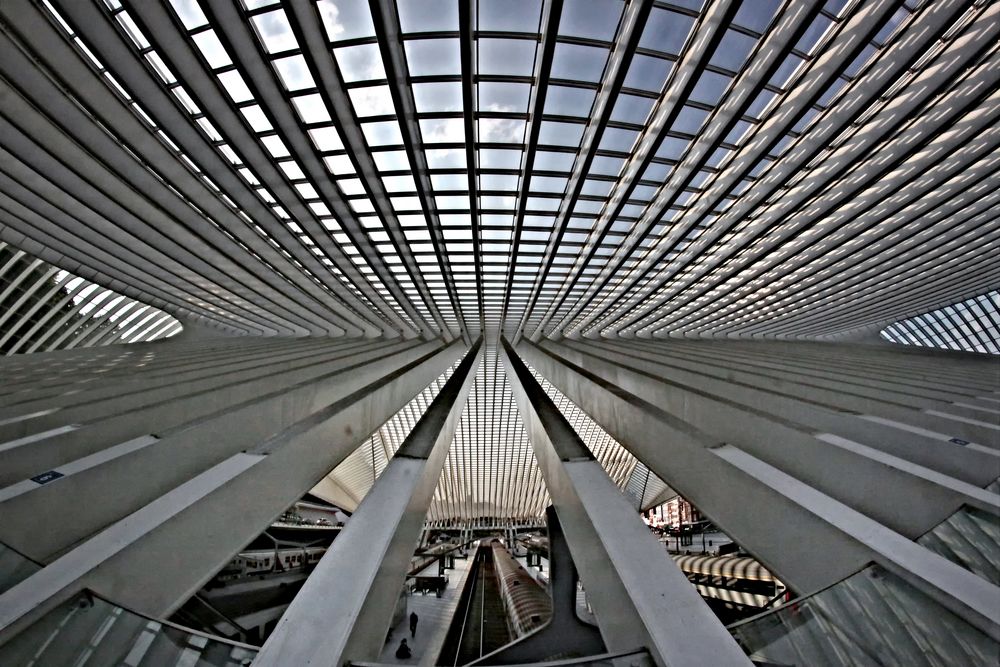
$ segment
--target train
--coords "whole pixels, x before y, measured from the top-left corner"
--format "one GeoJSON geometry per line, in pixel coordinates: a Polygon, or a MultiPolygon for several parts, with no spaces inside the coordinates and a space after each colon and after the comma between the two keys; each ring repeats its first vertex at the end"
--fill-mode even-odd
{"type": "Polygon", "coordinates": [[[282,549],[250,550],[238,553],[216,577],[217,581],[230,581],[248,577],[315,566],[327,551],[327,546],[313,546],[282,549]]]}
{"type": "Polygon", "coordinates": [[[492,547],[495,573],[499,588],[500,595],[506,614],[511,635],[515,638],[519,638],[546,624],[550,620],[552,613],[552,604],[548,594],[532,576],[510,553],[500,541],[493,541],[492,547]]]}

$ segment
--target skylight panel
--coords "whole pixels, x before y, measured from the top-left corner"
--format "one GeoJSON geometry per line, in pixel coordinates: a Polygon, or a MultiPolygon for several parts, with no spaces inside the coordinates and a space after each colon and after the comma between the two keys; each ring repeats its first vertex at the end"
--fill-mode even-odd
{"type": "Polygon", "coordinates": [[[435,143],[460,143],[465,141],[465,131],[463,118],[449,118],[445,119],[423,119],[419,121],[423,142],[428,144],[435,143]]]}
{"type": "Polygon", "coordinates": [[[308,134],[319,151],[329,151],[342,150],[344,147],[338,132],[335,127],[325,127],[308,130],[308,134]]]}
{"type": "Polygon", "coordinates": [[[160,57],[155,51],[151,51],[144,55],[162,81],[168,85],[176,82],[176,78],[171,71],[165,64],[160,57]]]}
{"type": "Polygon", "coordinates": [[[796,44],[795,49],[807,55],[813,55],[819,45],[823,42],[826,35],[830,28],[834,23],[832,20],[821,14],[815,17],[806,31],[796,44]]]}
{"type": "Polygon", "coordinates": [[[290,154],[283,141],[277,135],[267,136],[261,137],[261,141],[271,156],[276,158],[285,157],[290,154]]]}
{"type": "Polygon", "coordinates": [[[480,112],[488,111],[499,112],[523,112],[527,109],[531,88],[529,84],[516,83],[483,81],[478,84],[478,108],[480,112]]]}
{"type": "Polygon", "coordinates": [[[431,174],[431,179],[432,187],[436,190],[456,190],[467,189],[467,174],[431,174]]]}
{"type": "Polygon", "coordinates": [[[664,59],[640,54],[636,54],[633,58],[624,81],[624,87],[650,91],[658,93],[663,87],[672,67],[672,63],[664,59]]]}
{"type": "Polygon", "coordinates": [[[565,190],[568,179],[561,177],[555,177],[532,175],[530,183],[530,190],[537,192],[561,193],[565,190]]]}
{"type": "Polygon", "coordinates": [[[624,4],[621,0],[565,0],[559,24],[559,33],[563,36],[571,36],[606,41],[611,41],[614,37],[624,4]]]}
{"type": "Polygon", "coordinates": [[[348,155],[339,155],[337,156],[329,156],[324,158],[324,162],[331,173],[335,175],[347,175],[356,173],[353,165],[348,155]]]}
{"type": "Polygon", "coordinates": [[[171,90],[175,97],[179,100],[181,104],[188,113],[193,115],[200,113],[200,109],[182,86],[174,86],[171,90]]]}
{"type": "Polygon", "coordinates": [[[284,11],[280,9],[278,10],[256,15],[251,18],[258,35],[268,53],[277,53],[298,48],[298,44],[284,11]]]}
{"type": "Polygon", "coordinates": [[[715,105],[720,101],[727,88],[732,80],[731,78],[718,73],[706,70],[702,73],[690,94],[688,100],[694,102],[699,102],[710,105],[715,105]]]}
{"type": "Polygon", "coordinates": [[[362,45],[343,47],[334,50],[334,55],[342,76],[347,83],[351,82],[386,79],[386,75],[379,48],[377,44],[362,44],[362,45]]]}
{"type": "Polygon", "coordinates": [[[134,44],[142,51],[150,47],[150,44],[133,20],[129,14],[124,10],[115,15],[118,21],[134,44]]]}
{"type": "Polygon", "coordinates": [[[539,144],[578,147],[580,144],[585,126],[581,124],[550,121],[542,121],[538,138],[539,144]]]}
{"type": "Polygon", "coordinates": [[[417,113],[452,112],[458,112],[463,111],[463,96],[462,87],[459,82],[431,82],[427,83],[413,83],[412,88],[417,113]]]}
{"type": "MultiPolygon", "coordinates": [[[[574,153],[557,152],[547,151],[537,151],[535,155],[534,167],[536,170],[557,171],[567,171],[571,170],[576,157],[574,153]]],[[[583,126],[579,125],[579,131],[581,135],[583,126]]]]}
{"type": "Polygon", "coordinates": [[[337,183],[343,193],[348,196],[363,195],[365,194],[365,190],[363,182],[357,178],[350,179],[340,179],[337,183]]]}
{"type": "Polygon", "coordinates": [[[439,195],[435,197],[435,202],[438,208],[444,210],[458,210],[469,209],[470,201],[468,195],[447,195],[445,196],[439,195]]]}
{"type": "MultiPolygon", "coordinates": [[[[391,171],[410,171],[411,168],[405,151],[400,150],[398,151],[381,151],[373,153],[373,158],[377,167],[380,172],[391,171]]],[[[429,160],[429,154],[433,151],[427,151],[429,160]]]]}
{"type": "Polygon", "coordinates": [[[480,167],[488,169],[519,169],[522,157],[522,150],[496,149],[480,149],[478,153],[480,167]]]}
{"type": "Polygon", "coordinates": [[[237,103],[248,101],[254,98],[248,86],[237,70],[231,70],[218,74],[218,77],[225,90],[232,100],[237,103]]]}
{"type": "MultiPolygon", "coordinates": [[[[461,169],[466,167],[466,160],[464,151],[455,149],[429,149],[425,151],[425,156],[429,169],[461,169]]],[[[407,162],[407,169],[409,167],[407,162]]]]}
{"type": "Polygon", "coordinates": [[[404,46],[407,59],[408,69],[411,76],[459,75],[461,71],[460,46],[458,39],[420,39],[405,41],[404,46]]]}
{"type": "Polygon", "coordinates": [[[742,3],[733,20],[733,23],[758,33],[763,33],[772,20],[781,4],[781,0],[757,0],[754,2],[742,3]]]}
{"type": "Polygon", "coordinates": [[[387,191],[392,193],[405,192],[416,192],[416,186],[412,175],[402,175],[398,176],[386,176],[382,178],[383,183],[387,191]]]}
{"type": "Polygon", "coordinates": [[[478,43],[478,72],[482,75],[497,75],[532,76],[534,64],[534,43],[525,40],[509,39],[479,38],[478,43]]]}
{"type": "Polygon", "coordinates": [[[711,58],[708,64],[735,72],[740,70],[746,62],[757,41],[756,39],[738,31],[730,29],[726,31],[723,37],[711,58]]]}
{"type": "MultiPolygon", "coordinates": [[[[787,54],[781,65],[769,82],[773,87],[785,89],[792,80],[795,74],[806,61],[792,54],[787,54]]],[[[849,77],[854,75],[848,73],[849,77]]],[[[874,51],[874,47],[870,47],[874,51]]],[[[858,69],[861,69],[859,64],[858,69]]],[[[859,60],[858,62],[864,63],[859,60]]]]}
{"type": "Polygon", "coordinates": [[[304,179],[305,175],[298,163],[293,160],[288,160],[277,163],[278,165],[288,179],[294,181],[304,179]]]}
{"type": "Polygon", "coordinates": [[[458,0],[401,0],[397,6],[402,33],[450,31],[459,31],[458,0]]]}
{"type": "Polygon", "coordinates": [[[367,142],[370,146],[397,145],[403,143],[401,133],[397,121],[387,121],[363,123],[361,127],[367,142]]]}
{"type": "Polygon", "coordinates": [[[282,82],[287,90],[294,91],[316,87],[314,81],[309,71],[304,57],[300,55],[295,55],[274,60],[272,63],[282,82]]]}
{"type": "Polygon", "coordinates": [[[542,0],[479,0],[477,16],[479,30],[486,31],[538,33],[542,0]]]}
{"type": "Polygon", "coordinates": [[[654,101],[648,98],[625,94],[620,94],[617,99],[613,108],[611,116],[612,121],[626,122],[643,125],[653,107],[654,101]]]}
{"type": "Polygon", "coordinates": [[[360,117],[367,117],[385,115],[396,115],[389,87],[384,86],[367,87],[348,90],[356,114],[360,117]]]}
{"type": "MultiPolygon", "coordinates": [[[[675,55],[679,55],[695,22],[695,18],[676,12],[658,8],[652,8],[639,42],[640,48],[646,48],[675,55]]],[[[743,5],[753,7],[756,3],[750,2],[743,5]]]]}
{"type": "Polygon", "coordinates": [[[553,85],[548,87],[544,109],[544,113],[548,115],[557,115],[579,117],[588,117],[597,91],[591,89],[553,85]]]}
{"type": "Polygon", "coordinates": [[[199,50],[205,58],[211,68],[216,69],[227,66],[232,64],[232,60],[221,43],[216,34],[213,30],[208,30],[193,35],[192,38],[199,50]]]}
{"type": "Polygon", "coordinates": [[[333,41],[362,38],[375,36],[375,31],[368,4],[357,0],[318,0],[317,5],[328,38],[333,41]]]}
{"type": "Polygon", "coordinates": [[[196,122],[203,130],[210,140],[215,141],[221,141],[222,138],[214,126],[208,119],[203,117],[198,119],[196,122]]]}
{"type": "Polygon", "coordinates": [[[273,127],[266,117],[261,107],[257,105],[251,105],[253,106],[241,107],[240,110],[251,127],[254,131],[259,132],[270,131],[273,127]]]}
{"type": "Polygon", "coordinates": [[[482,118],[478,121],[479,127],[479,141],[487,143],[522,143],[527,122],[519,119],[501,118],[482,118]]]}
{"type": "Polygon", "coordinates": [[[301,119],[308,124],[331,121],[331,117],[319,93],[292,97],[292,102],[296,109],[301,119]]]}
{"type": "Polygon", "coordinates": [[[305,199],[317,199],[319,196],[314,187],[308,183],[296,183],[294,186],[301,197],[305,199]]]}

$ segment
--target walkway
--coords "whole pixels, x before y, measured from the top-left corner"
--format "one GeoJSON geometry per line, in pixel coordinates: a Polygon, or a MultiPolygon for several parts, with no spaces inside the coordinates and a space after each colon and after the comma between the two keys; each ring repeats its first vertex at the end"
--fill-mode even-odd
{"type": "MultiPolygon", "coordinates": [[[[408,598],[408,607],[406,616],[401,623],[392,629],[391,636],[378,660],[381,663],[433,666],[442,647],[450,624],[455,613],[461,591],[466,579],[471,561],[471,555],[476,552],[473,548],[469,550],[470,558],[454,560],[455,568],[447,571],[448,584],[440,599],[434,595],[413,595],[408,598]],[[411,649],[412,655],[410,659],[403,660],[395,658],[395,652],[404,636],[411,649]],[[416,612],[419,619],[415,638],[410,637],[408,616],[412,612],[416,612]]],[[[438,566],[436,562],[429,567],[434,569],[435,574],[438,566]]]]}

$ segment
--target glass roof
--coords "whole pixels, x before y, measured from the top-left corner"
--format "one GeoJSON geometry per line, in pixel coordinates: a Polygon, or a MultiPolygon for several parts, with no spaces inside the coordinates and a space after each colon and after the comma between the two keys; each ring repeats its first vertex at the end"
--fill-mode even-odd
{"type": "Polygon", "coordinates": [[[0,354],[7,355],[160,340],[180,333],[183,327],[177,319],[159,309],[102,286],[83,277],[74,275],[0,240],[0,354]]]}
{"type": "MultiPolygon", "coordinates": [[[[727,3],[708,0],[405,0],[371,3],[355,0],[245,0],[231,3],[44,0],[22,16],[4,12],[4,34],[15,46],[0,67],[6,82],[0,205],[4,226],[130,288],[168,313],[196,317],[227,331],[266,336],[395,336],[471,340],[485,332],[488,352],[445,472],[453,487],[441,491],[431,513],[531,515],[544,503],[544,492],[494,350],[502,333],[512,340],[577,337],[841,339],[998,288],[994,257],[1000,244],[1000,128],[993,68],[1000,36],[1000,8],[990,3],[763,0],[727,3]]],[[[639,484],[635,466],[608,444],[605,465],[622,488],[639,484]]],[[[590,428],[564,404],[576,428],[590,428]]]]}
{"type": "Polygon", "coordinates": [[[895,343],[981,353],[1000,354],[1000,292],[994,291],[894,323],[881,331],[881,337],[895,343]]]}

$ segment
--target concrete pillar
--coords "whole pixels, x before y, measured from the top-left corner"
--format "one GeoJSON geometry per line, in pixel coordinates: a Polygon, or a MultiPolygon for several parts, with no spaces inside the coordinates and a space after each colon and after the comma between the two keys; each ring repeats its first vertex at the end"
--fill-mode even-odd
{"type": "Polygon", "coordinates": [[[421,418],[289,607],[253,664],[258,666],[307,665],[337,667],[348,662],[377,660],[385,641],[395,605],[423,527],[424,519],[475,375],[482,341],[480,336],[421,418]]]}
{"type": "MultiPolygon", "coordinates": [[[[287,507],[304,494],[416,394],[437,377],[466,349],[461,343],[407,341],[400,349],[384,341],[382,354],[362,356],[353,364],[344,359],[336,370],[287,386],[276,380],[282,391],[226,406],[169,428],[157,437],[157,422],[146,424],[146,436],[125,443],[103,440],[103,449],[62,466],[53,479],[44,483],[23,480],[31,486],[0,504],[0,528],[26,552],[49,555],[49,565],[0,596],[0,642],[84,587],[118,603],[155,618],[169,615],[287,507]],[[61,513],[45,524],[38,518],[51,515],[53,506],[61,513]],[[27,530],[25,521],[32,521],[50,528],[27,530]]],[[[101,421],[77,425],[101,444],[101,421]]],[[[40,440],[17,446],[29,452],[46,440],[43,432],[40,440]]],[[[45,364],[49,355],[41,355],[36,363],[45,364]]]]}
{"type": "Polygon", "coordinates": [[[657,665],[750,665],[746,656],[666,553],[566,420],[507,341],[503,339],[506,374],[573,557],[609,652],[647,647],[657,665]]]}
{"type": "MultiPolygon", "coordinates": [[[[839,467],[807,473],[812,455],[820,467],[832,461],[820,447],[796,449],[786,445],[793,440],[784,430],[789,423],[762,412],[763,403],[753,412],[729,401],[726,412],[704,412],[710,393],[657,373],[656,356],[651,351],[635,369],[616,364],[611,350],[585,354],[566,343],[544,343],[541,347],[522,342],[517,352],[552,384],[586,412],[657,475],[691,502],[799,593],[808,593],[839,581],[874,561],[899,574],[973,625],[994,637],[1000,636],[1000,589],[975,574],[925,549],[901,533],[909,507],[896,505],[878,513],[873,499],[882,498],[885,504],[896,504],[904,497],[917,503],[916,494],[898,495],[885,479],[906,480],[902,476],[879,475],[870,455],[847,460],[839,467]],[[858,498],[849,495],[854,476],[870,480],[867,488],[855,487],[858,498]],[[781,428],[764,428],[758,418],[781,428]],[[900,523],[890,529],[893,516],[900,516],[900,523]]],[[[918,508],[926,530],[973,498],[995,508],[996,494],[924,475],[911,483],[919,487],[936,483],[948,492],[931,495],[936,501],[919,501],[918,508]]],[[[785,344],[788,356],[795,354],[795,344],[785,344]]],[[[796,442],[803,443],[806,433],[798,433],[796,442]]]]}

